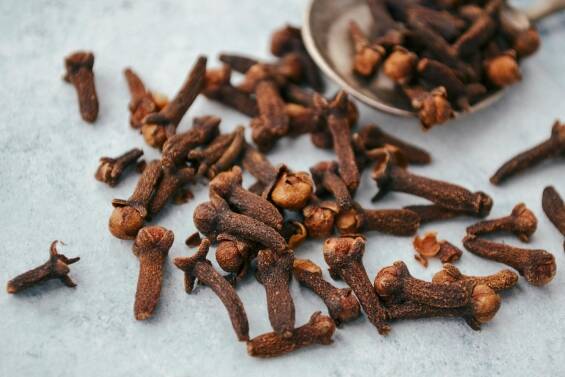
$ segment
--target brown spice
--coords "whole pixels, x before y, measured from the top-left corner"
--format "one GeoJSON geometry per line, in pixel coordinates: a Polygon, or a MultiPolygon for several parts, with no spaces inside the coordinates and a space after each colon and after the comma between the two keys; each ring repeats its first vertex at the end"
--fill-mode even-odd
{"type": "Polygon", "coordinates": [[[79,108],[82,119],[92,124],[96,119],[98,114],[99,108],[98,100],[95,86],[93,69],[94,61],[94,56],[91,52],[79,51],[73,53],[65,58],[65,66],[66,72],[64,78],[65,81],[70,83],[74,86],[78,96],[79,108]]]}
{"type": "Polygon", "coordinates": [[[204,85],[207,59],[203,56],[200,56],[192,68],[186,80],[183,84],[174,98],[164,107],[157,113],[148,114],[143,120],[142,131],[145,140],[149,145],[157,148],[161,148],[167,139],[176,133],[176,129],[181,120],[198,95],[201,91],[204,85]]]}
{"type": "Polygon", "coordinates": [[[474,284],[440,284],[432,283],[417,279],[411,276],[406,265],[400,261],[396,261],[392,266],[386,267],[380,270],[375,278],[374,283],[375,290],[381,299],[387,303],[398,303],[407,301],[424,304],[435,307],[448,308],[454,308],[463,306],[469,301],[474,284]]]}
{"type": "Polygon", "coordinates": [[[134,148],[115,158],[105,157],[100,157],[100,164],[96,172],[95,177],[97,180],[108,184],[109,186],[113,187],[117,185],[124,172],[127,168],[136,164],[138,159],[143,155],[143,150],[136,148],[134,148]]]}
{"type": "Polygon", "coordinates": [[[109,220],[109,230],[115,237],[128,240],[134,239],[150,215],[149,207],[154,196],[162,176],[161,162],[158,160],[152,160],[147,166],[140,178],[133,193],[128,200],[115,199],[111,202],[114,209],[109,220]]]}
{"type": "Polygon", "coordinates": [[[557,157],[565,155],[565,124],[560,123],[560,121],[556,121],[553,125],[550,138],[538,145],[517,155],[502,165],[490,179],[490,183],[497,185],[511,177],[552,157],[557,157]]]}
{"type": "Polygon", "coordinates": [[[404,209],[410,210],[418,214],[420,218],[420,224],[426,224],[432,222],[451,219],[460,216],[465,215],[466,213],[450,210],[443,207],[435,204],[429,205],[412,205],[404,207],[404,209]]]}
{"type": "Polygon", "coordinates": [[[309,236],[315,238],[325,238],[330,236],[333,232],[334,224],[336,216],[339,212],[337,204],[332,201],[322,201],[314,195],[309,204],[303,208],[302,213],[304,217],[304,225],[306,226],[309,236]]]}
{"type": "Polygon", "coordinates": [[[418,62],[418,56],[414,53],[401,46],[396,46],[393,52],[388,56],[383,65],[383,73],[393,81],[399,84],[405,84],[411,81],[415,73],[415,69],[418,62]]]}
{"type": "Polygon", "coordinates": [[[387,316],[388,320],[408,319],[439,317],[462,317],[473,330],[480,330],[482,324],[490,321],[495,315],[500,307],[501,300],[499,295],[486,285],[478,285],[474,287],[468,303],[464,306],[453,308],[441,308],[415,302],[406,302],[398,304],[394,304],[387,307],[387,316]]]}
{"type": "MultiPolygon", "coordinates": [[[[558,230],[559,230],[561,234],[565,236],[565,204],[559,194],[553,186],[549,186],[544,189],[543,193],[542,202],[542,207],[547,216],[558,230]]],[[[565,241],[564,243],[564,250],[565,248],[565,241]]]]}
{"type": "Polygon", "coordinates": [[[505,87],[514,84],[522,79],[522,77],[518,63],[516,59],[516,53],[513,51],[507,51],[485,61],[485,72],[487,77],[491,83],[498,87],[505,87]]]}
{"type": "Polygon", "coordinates": [[[169,250],[174,240],[174,236],[173,232],[162,227],[156,226],[150,226],[141,229],[135,239],[133,246],[133,253],[140,258],[140,267],[134,307],[134,312],[136,320],[144,320],[151,317],[158,303],[162,284],[163,270],[164,264],[169,250]]]}
{"type": "Polygon", "coordinates": [[[206,71],[205,82],[202,92],[207,98],[220,102],[220,103],[242,113],[247,116],[254,117],[258,115],[258,110],[256,101],[251,95],[235,87],[230,83],[231,79],[231,70],[229,66],[225,66],[218,69],[209,69],[206,71]]]}
{"type": "Polygon", "coordinates": [[[522,242],[528,242],[530,238],[537,229],[537,219],[532,211],[527,208],[524,203],[520,203],[513,208],[512,213],[508,216],[491,220],[485,220],[477,223],[467,228],[467,234],[476,236],[484,234],[489,234],[499,232],[510,232],[517,236],[522,242]]]}
{"type": "Polygon", "coordinates": [[[168,100],[166,97],[148,91],[140,77],[130,68],[125,68],[124,73],[127,82],[131,97],[128,108],[130,112],[130,124],[132,128],[137,129],[141,128],[143,119],[150,114],[158,112],[167,104],[168,100]]]}
{"type": "Polygon", "coordinates": [[[310,345],[317,344],[327,345],[332,343],[331,337],[335,331],[335,325],[333,321],[330,317],[322,315],[319,311],[311,316],[310,321],[306,324],[293,330],[291,337],[287,338],[283,337],[275,332],[268,333],[260,335],[250,340],[247,344],[247,350],[250,356],[265,358],[279,356],[310,345]]]}
{"type": "Polygon", "coordinates": [[[359,317],[360,313],[360,305],[350,288],[336,288],[330,283],[323,279],[321,268],[312,261],[305,259],[299,259],[295,258],[293,266],[293,274],[300,284],[309,288],[323,300],[328,309],[329,314],[338,327],[343,322],[351,321],[359,317]]]}
{"type": "Polygon", "coordinates": [[[212,266],[206,258],[209,248],[211,242],[207,239],[203,239],[200,244],[197,253],[189,257],[175,257],[174,262],[175,266],[184,271],[185,277],[184,279],[186,292],[190,294],[193,289],[195,280],[198,279],[199,282],[211,288],[227,309],[232,325],[239,341],[247,341],[249,338],[249,327],[246,313],[243,304],[240,299],[235,290],[212,266]]]}
{"type": "Polygon", "coordinates": [[[218,246],[217,246],[215,256],[219,266],[226,272],[235,274],[238,279],[241,279],[247,273],[251,260],[255,258],[259,250],[259,246],[252,242],[227,234],[219,234],[217,238],[218,246]]]}
{"type": "Polygon", "coordinates": [[[273,204],[264,198],[245,189],[241,186],[242,182],[242,171],[237,165],[229,171],[218,174],[210,183],[210,192],[220,196],[228,202],[237,212],[262,222],[277,230],[282,229],[283,219],[281,214],[273,204]]]}
{"type": "Polygon", "coordinates": [[[193,214],[193,220],[198,230],[209,238],[213,240],[221,233],[226,233],[233,236],[258,243],[278,253],[286,253],[288,248],[285,240],[276,230],[262,222],[248,216],[242,215],[231,211],[227,202],[217,195],[212,195],[209,202],[201,203],[195,210],[193,214]]]}
{"type": "Polygon", "coordinates": [[[515,286],[518,280],[518,275],[514,272],[508,269],[504,269],[494,274],[486,276],[468,276],[461,273],[457,267],[449,263],[445,263],[442,270],[436,273],[432,278],[432,282],[440,284],[447,283],[452,283],[458,281],[470,281],[476,284],[486,285],[495,291],[499,291],[509,289],[515,286]]]}
{"type": "Polygon", "coordinates": [[[316,195],[322,195],[327,191],[333,196],[340,212],[350,209],[353,204],[353,200],[346,184],[338,174],[338,166],[334,161],[321,162],[310,168],[310,171],[316,185],[316,195]]]}
{"type": "Polygon", "coordinates": [[[381,335],[385,335],[389,332],[390,328],[384,321],[386,320],[386,313],[380,302],[378,297],[373,288],[362,263],[362,257],[364,252],[365,240],[361,237],[352,235],[325,239],[323,247],[324,259],[334,274],[339,275],[353,290],[369,320],[377,329],[381,335]]]}
{"type": "Polygon", "coordinates": [[[76,284],[68,275],[70,271],[69,265],[79,261],[81,257],[68,258],[64,255],[58,253],[56,246],[58,241],[55,240],[51,243],[49,260],[40,266],[21,274],[7,282],[7,292],[10,294],[15,294],[48,280],[55,279],[59,279],[66,287],[75,287],[76,284]]]}
{"type": "Polygon", "coordinates": [[[431,91],[427,91],[418,86],[411,87],[403,86],[402,89],[403,93],[410,99],[411,106],[417,111],[421,124],[426,131],[436,125],[444,123],[454,117],[454,112],[447,98],[447,93],[444,87],[441,86],[436,88],[431,91]]]}
{"type": "Polygon", "coordinates": [[[386,50],[381,46],[370,42],[368,38],[355,21],[350,21],[349,26],[349,33],[352,39],[355,53],[353,59],[353,71],[358,75],[364,77],[369,77],[373,75],[382,62],[386,54],[386,50]]]}
{"type": "Polygon", "coordinates": [[[555,275],[556,271],[556,266],[555,257],[550,253],[544,250],[536,249],[522,249],[508,245],[480,239],[472,235],[467,235],[463,241],[465,248],[478,256],[505,264],[515,269],[531,284],[537,286],[541,286],[549,283],[555,275]]]}
{"type": "Polygon", "coordinates": [[[480,216],[486,216],[490,212],[493,203],[491,198],[486,194],[482,192],[473,193],[463,187],[453,184],[424,177],[409,173],[404,167],[400,158],[393,147],[383,148],[381,160],[377,163],[373,171],[373,178],[377,183],[379,191],[375,198],[378,199],[384,195],[387,191],[394,191],[412,194],[429,200],[444,207],[455,211],[471,213],[480,216]]]}
{"type": "Polygon", "coordinates": [[[294,257],[292,251],[283,254],[279,254],[269,249],[260,250],[257,256],[257,266],[256,279],[264,286],[266,293],[269,318],[273,330],[284,338],[290,338],[294,329],[295,319],[295,310],[294,303],[290,294],[289,284],[291,279],[293,261],[294,257]]]}
{"type": "Polygon", "coordinates": [[[415,213],[409,210],[403,209],[364,209],[358,203],[354,203],[353,207],[349,210],[340,212],[337,217],[336,221],[336,225],[341,234],[362,233],[366,231],[375,231],[400,236],[406,236],[413,235],[419,227],[420,221],[419,216],[415,213]]]}
{"type": "Polygon", "coordinates": [[[307,239],[308,235],[307,229],[303,223],[299,221],[285,221],[282,228],[281,233],[287,242],[288,245],[291,250],[295,250],[307,239]]]}
{"type": "Polygon", "coordinates": [[[207,178],[212,179],[220,173],[234,166],[238,160],[244,149],[246,144],[243,126],[238,126],[233,133],[234,136],[231,142],[225,149],[220,157],[208,168],[207,173],[207,178]]]}

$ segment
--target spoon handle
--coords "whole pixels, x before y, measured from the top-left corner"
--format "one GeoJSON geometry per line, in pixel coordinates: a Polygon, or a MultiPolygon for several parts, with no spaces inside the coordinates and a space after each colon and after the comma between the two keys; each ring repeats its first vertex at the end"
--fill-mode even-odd
{"type": "Polygon", "coordinates": [[[526,13],[530,21],[535,22],[541,21],[542,19],[555,13],[561,10],[565,9],[565,0],[538,0],[532,7],[526,10],[526,13]]]}

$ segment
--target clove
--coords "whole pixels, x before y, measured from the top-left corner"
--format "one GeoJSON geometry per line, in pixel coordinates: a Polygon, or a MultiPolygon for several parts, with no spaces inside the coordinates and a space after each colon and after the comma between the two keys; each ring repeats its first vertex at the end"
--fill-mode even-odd
{"type": "Polygon", "coordinates": [[[497,292],[503,290],[509,289],[515,286],[518,280],[518,275],[514,272],[508,269],[504,269],[494,274],[486,276],[468,276],[461,273],[457,267],[449,263],[445,263],[442,270],[438,272],[433,276],[432,281],[434,283],[440,284],[451,283],[459,281],[470,281],[478,285],[486,285],[497,292]]]}
{"type": "MultiPolygon", "coordinates": [[[[554,225],[560,232],[561,234],[565,236],[565,205],[559,194],[553,186],[549,186],[544,189],[543,193],[542,202],[542,207],[547,216],[554,225]]],[[[564,250],[565,248],[565,241],[564,243],[564,250]]]]}
{"type": "Polygon", "coordinates": [[[350,21],[349,26],[349,33],[353,42],[354,51],[355,51],[353,59],[353,70],[355,74],[365,78],[370,77],[374,74],[386,55],[386,50],[380,45],[371,43],[358,24],[354,21],[350,21]]]}
{"type": "Polygon", "coordinates": [[[247,272],[252,259],[255,258],[259,250],[258,244],[227,234],[219,234],[217,238],[218,243],[215,256],[219,266],[225,271],[236,275],[236,278],[242,278],[247,272]]]}
{"type": "Polygon", "coordinates": [[[402,209],[382,209],[372,210],[362,208],[359,204],[355,203],[350,210],[340,212],[337,216],[336,221],[336,225],[341,234],[363,233],[366,231],[375,231],[400,236],[406,236],[413,235],[419,227],[420,219],[418,215],[410,210],[402,209]]]}
{"type": "Polygon", "coordinates": [[[454,117],[454,113],[452,107],[447,98],[447,93],[444,87],[441,86],[436,88],[431,91],[425,91],[422,87],[416,86],[413,87],[401,86],[403,93],[410,99],[410,103],[413,109],[418,111],[418,116],[422,126],[426,130],[428,130],[434,126],[445,122],[454,117]]]}
{"type": "Polygon", "coordinates": [[[79,104],[79,108],[82,119],[92,124],[97,118],[99,109],[99,105],[95,86],[93,69],[94,61],[94,56],[92,52],[79,51],[73,53],[65,58],[65,66],[66,72],[63,79],[74,86],[77,93],[79,104]]]}
{"type": "Polygon", "coordinates": [[[56,246],[58,241],[56,240],[51,243],[49,260],[40,266],[21,274],[7,282],[7,292],[10,294],[15,294],[48,280],[55,279],[59,279],[66,287],[75,287],[76,284],[68,275],[70,271],[69,265],[70,265],[79,261],[81,257],[68,258],[64,255],[58,253],[56,246]]]}
{"type": "Polygon", "coordinates": [[[510,232],[517,236],[522,242],[528,242],[531,236],[537,230],[537,220],[533,212],[526,207],[524,203],[520,203],[514,207],[510,215],[497,219],[481,221],[467,228],[467,234],[476,236],[484,234],[489,234],[497,232],[510,232]]]}
{"type": "Polygon", "coordinates": [[[143,150],[136,148],[134,148],[115,158],[105,157],[100,158],[100,164],[96,172],[95,177],[98,181],[106,183],[110,186],[113,187],[117,185],[122,175],[127,168],[136,164],[138,159],[143,155],[143,150]]]}
{"type": "Polygon", "coordinates": [[[420,224],[426,224],[432,222],[444,220],[448,220],[460,216],[465,215],[465,213],[451,210],[445,208],[441,206],[434,204],[429,205],[415,205],[405,206],[404,209],[410,210],[416,213],[420,218],[420,224]]]}
{"type": "Polygon", "coordinates": [[[481,239],[473,235],[468,235],[464,238],[463,243],[466,249],[478,256],[505,264],[515,269],[531,284],[537,286],[541,286],[549,283],[555,275],[556,271],[556,264],[554,256],[550,253],[544,250],[536,249],[523,249],[507,245],[481,239]]]}
{"type": "Polygon", "coordinates": [[[202,92],[209,99],[217,101],[241,113],[250,117],[254,117],[258,115],[257,101],[247,93],[235,87],[230,83],[231,77],[231,70],[229,66],[225,66],[218,69],[209,69],[206,71],[205,82],[202,92]]]}
{"type": "Polygon", "coordinates": [[[292,251],[282,254],[278,254],[269,249],[260,250],[257,256],[257,269],[256,278],[265,288],[267,299],[267,306],[271,325],[274,331],[284,338],[291,338],[295,323],[295,308],[292,298],[290,294],[289,285],[291,278],[292,268],[294,256],[292,251]]]}
{"type": "Polygon", "coordinates": [[[358,302],[350,288],[336,288],[330,283],[323,279],[321,268],[310,260],[295,258],[293,266],[294,277],[298,280],[300,284],[306,286],[319,296],[324,302],[328,309],[329,314],[338,327],[341,323],[350,321],[359,317],[360,313],[360,307],[358,302]]]}
{"type": "Polygon", "coordinates": [[[339,209],[336,203],[332,201],[322,201],[318,198],[314,196],[308,205],[302,209],[302,213],[304,217],[304,224],[310,237],[317,238],[327,238],[333,233],[334,225],[336,217],[339,212],[339,209]]]}
{"type": "Polygon", "coordinates": [[[334,275],[340,276],[353,290],[369,320],[377,329],[380,335],[386,335],[390,329],[389,325],[384,322],[386,319],[386,312],[372,286],[362,262],[362,257],[364,252],[365,240],[359,236],[352,235],[325,239],[323,248],[324,258],[334,275]]]}
{"type": "Polygon", "coordinates": [[[173,232],[162,227],[156,226],[141,228],[135,239],[133,246],[133,252],[140,260],[140,267],[134,307],[134,312],[136,320],[145,320],[152,316],[159,300],[162,283],[163,271],[164,264],[169,250],[174,240],[174,236],[173,232]]]}
{"type": "Polygon", "coordinates": [[[557,119],[553,125],[550,138],[528,150],[517,155],[502,165],[490,179],[490,183],[497,185],[511,177],[552,157],[557,157],[565,155],[565,124],[560,123],[557,119]]]}
{"type": "Polygon", "coordinates": [[[250,356],[265,358],[279,356],[310,345],[317,344],[327,345],[332,343],[331,337],[335,331],[335,324],[331,318],[323,315],[319,312],[315,312],[311,317],[308,323],[293,330],[291,337],[287,338],[283,337],[275,332],[268,333],[260,335],[250,340],[247,344],[247,350],[250,356]]]}
{"type": "Polygon", "coordinates": [[[143,119],[150,114],[159,112],[162,108],[166,106],[168,99],[161,95],[148,91],[140,77],[130,68],[125,68],[124,73],[127,82],[131,97],[128,108],[130,112],[130,124],[132,128],[137,129],[141,128],[143,119]]]}
{"type": "Polygon", "coordinates": [[[206,258],[211,242],[207,239],[203,239],[200,244],[197,252],[193,255],[189,257],[175,257],[174,262],[175,266],[184,271],[185,277],[185,289],[188,294],[192,293],[196,278],[201,283],[211,288],[227,309],[232,325],[239,341],[247,341],[249,338],[249,327],[246,313],[243,304],[240,299],[235,290],[212,266],[206,258]]]}
{"type": "Polygon", "coordinates": [[[316,195],[320,195],[327,191],[335,198],[335,202],[340,212],[349,210],[353,204],[352,198],[347,186],[340,176],[338,174],[338,165],[334,162],[329,162],[321,162],[310,168],[310,171],[316,185],[316,195]]]}

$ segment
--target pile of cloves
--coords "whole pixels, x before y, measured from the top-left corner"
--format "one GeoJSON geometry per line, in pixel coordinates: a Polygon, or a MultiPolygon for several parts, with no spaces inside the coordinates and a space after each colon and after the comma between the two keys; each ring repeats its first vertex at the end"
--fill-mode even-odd
{"type": "Polygon", "coordinates": [[[395,86],[419,116],[422,125],[426,130],[453,117],[455,111],[468,111],[470,107],[494,92],[522,80],[518,61],[538,51],[540,43],[539,33],[532,27],[522,31],[504,14],[505,0],[464,1],[366,0],[374,23],[366,34],[353,19],[350,24],[350,34],[353,47],[353,73],[362,80],[372,79],[380,70],[395,86]]]}
{"type": "MultiPolygon", "coordinates": [[[[133,240],[132,249],[140,264],[133,314],[138,321],[150,318],[159,302],[165,263],[175,237],[172,231],[148,223],[170,203],[181,203],[193,197],[189,187],[200,181],[208,182],[209,200],[196,206],[192,218],[198,231],[184,241],[189,248],[198,248],[193,255],[174,258],[173,264],[183,272],[185,292],[192,293],[198,283],[211,289],[224,304],[238,340],[246,342],[250,356],[273,357],[315,344],[329,345],[336,328],[365,314],[380,335],[389,333],[392,321],[428,317],[462,317],[474,331],[493,318],[502,303],[497,292],[517,285],[518,274],[508,269],[489,276],[465,276],[454,264],[464,252],[432,231],[413,240],[417,260],[425,267],[434,255],[445,263],[430,283],[413,277],[402,260],[376,271],[362,263],[366,247],[365,234],[371,231],[403,237],[415,235],[422,225],[462,216],[487,217],[494,203],[488,194],[410,172],[409,167],[432,163],[428,151],[397,138],[372,125],[356,128],[358,109],[343,90],[328,98],[319,93],[324,89],[319,72],[304,48],[299,29],[288,25],[272,34],[271,51],[277,60],[266,62],[235,54],[220,54],[221,68],[207,69],[207,57],[198,58],[172,101],[148,89],[131,67],[124,71],[131,98],[129,105],[131,127],[140,131],[149,146],[161,149],[161,157],[147,162],[140,159],[144,152],[136,147],[115,158],[102,157],[94,178],[113,187],[135,166],[141,174],[129,199],[114,199],[108,225],[111,234],[120,239],[133,240]],[[264,153],[276,147],[279,138],[309,134],[314,146],[334,150],[335,160],[317,162],[307,172],[272,164],[264,153]],[[231,132],[220,132],[221,118],[212,115],[195,117],[190,130],[178,132],[180,123],[199,94],[250,116],[251,142],[245,138],[245,126],[238,126],[231,132]],[[236,288],[243,279],[256,279],[265,289],[265,310],[273,331],[250,338],[248,318],[236,288]],[[375,203],[389,192],[403,192],[426,200],[430,203],[394,208],[366,208],[354,199],[364,171],[370,170],[376,185],[375,203]],[[300,327],[295,322],[295,305],[290,289],[293,279],[319,296],[329,315],[316,312],[300,327]],[[308,238],[324,239],[322,251],[331,278],[345,282],[347,288],[338,287],[323,278],[322,268],[310,260],[294,257],[301,245],[308,238]],[[222,273],[207,259],[211,247],[215,247],[215,259],[222,273]],[[256,179],[250,186],[244,185],[244,170],[256,179]],[[232,84],[232,72],[244,74],[239,84],[232,84]],[[373,282],[369,274],[377,272],[373,282]]],[[[381,21],[376,41],[369,43],[354,22],[350,28],[356,45],[356,72],[368,77],[383,60],[384,71],[408,93],[420,92],[422,122],[429,126],[450,117],[451,105],[464,109],[474,101],[478,86],[496,84],[492,71],[507,75],[496,60],[509,58],[508,43],[522,57],[534,52],[535,30],[522,37],[510,33],[499,20],[500,2],[489,0],[483,8],[468,2],[465,6],[431,9],[405,1],[368,1],[374,16],[381,21]],[[485,68],[486,80],[471,75],[483,73],[482,60],[489,59],[485,68]],[[465,88],[461,91],[452,91],[451,80],[465,88]],[[419,27],[426,31],[419,36],[413,34],[419,27]]],[[[473,254],[511,266],[531,284],[539,286],[549,283],[556,273],[555,257],[545,250],[523,249],[486,240],[480,236],[504,231],[527,243],[537,228],[537,217],[523,204],[518,204],[508,217],[481,221],[467,228],[463,244],[473,254]]],[[[93,123],[98,111],[91,53],[78,52],[66,58],[67,80],[76,86],[82,118],[93,123]]],[[[54,241],[48,262],[9,281],[7,293],[15,293],[49,279],[58,279],[71,288],[76,285],[69,277],[69,265],[79,260],[58,254],[54,241]]],[[[509,162],[493,183],[546,158],[563,154],[562,124],[556,123],[550,140],[509,162]]],[[[550,219],[565,236],[565,207],[555,188],[545,188],[542,207],[550,219]]]]}

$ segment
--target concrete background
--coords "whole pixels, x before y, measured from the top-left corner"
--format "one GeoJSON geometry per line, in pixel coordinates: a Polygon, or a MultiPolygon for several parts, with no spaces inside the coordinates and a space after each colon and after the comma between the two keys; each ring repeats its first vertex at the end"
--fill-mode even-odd
{"type": "MultiPolygon", "coordinates": [[[[330,347],[318,346],[269,361],[248,358],[244,344],[236,342],[225,309],[208,288],[188,297],[182,288],[182,273],[172,266],[172,257],[188,254],[182,240],[193,231],[192,209],[208,195],[204,186],[195,188],[196,199],[186,205],[169,207],[153,222],[174,230],[176,237],[166,268],[160,306],[152,321],[135,322],[132,311],[138,268],[130,243],[112,238],[106,228],[112,197],[127,198],[138,179],[134,173],[113,190],[92,178],[101,155],[113,156],[135,146],[143,148],[148,158],[157,156],[128,125],[128,93],[121,71],[128,65],[138,71],[149,87],[172,97],[198,54],[208,54],[210,67],[217,65],[216,54],[221,51],[234,51],[266,58],[270,31],[287,22],[300,25],[305,0],[177,1],[0,1],[0,109],[0,180],[2,187],[0,206],[0,279],[2,283],[47,259],[49,242],[58,238],[68,243],[59,250],[68,256],[80,256],[82,261],[72,266],[71,276],[79,285],[71,290],[54,281],[16,296],[0,293],[0,376],[196,376],[209,375],[286,376],[297,375],[360,376],[375,375],[544,376],[565,374],[565,302],[562,239],[541,210],[541,191],[549,183],[565,194],[563,163],[548,163],[500,188],[489,185],[488,178],[509,156],[546,138],[556,117],[565,119],[564,18],[557,17],[542,23],[543,48],[522,65],[524,79],[493,107],[422,134],[415,120],[394,118],[361,106],[361,125],[374,121],[393,134],[425,147],[433,153],[434,163],[412,171],[488,192],[495,200],[492,216],[507,215],[516,203],[523,201],[538,215],[539,229],[528,246],[550,250],[557,258],[558,274],[550,285],[535,289],[521,278],[518,287],[503,296],[503,304],[495,319],[479,332],[471,331],[461,319],[418,320],[395,323],[389,337],[381,337],[364,317],[338,330],[330,347]],[[96,53],[95,73],[100,102],[100,117],[93,126],[80,120],[74,89],[62,81],[63,57],[75,49],[90,49],[96,53]]],[[[371,279],[380,268],[403,259],[416,277],[428,279],[441,267],[435,259],[426,270],[415,263],[410,239],[370,234],[364,261],[371,279]]],[[[284,141],[270,156],[273,162],[285,162],[296,169],[306,169],[318,160],[333,158],[329,152],[313,149],[307,137],[284,141]]],[[[263,288],[251,278],[238,289],[249,316],[251,337],[269,331],[263,288]]],[[[183,121],[180,130],[187,128],[193,116],[215,114],[222,116],[223,131],[248,122],[247,118],[200,97],[183,121]]],[[[314,310],[326,311],[321,300],[293,282],[297,324],[305,323],[314,310]]],[[[440,237],[459,245],[470,219],[461,219],[422,228],[439,232],[440,237]]],[[[465,253],[457,265],[468,274],[489,274],[504,266],[465,253]]],[[[297,256],[312,259],[324,266],[320,242],[310,242],[296,252],[297,256]]],[[[417,198],[391,194],[378,206],[391,208],[420,202],[417,198]]],[[[357,199],[366,206],[375,189],[366,173],[357,199]]],[[[519,246],[513,238],[501,238],[519,246]]]]}

